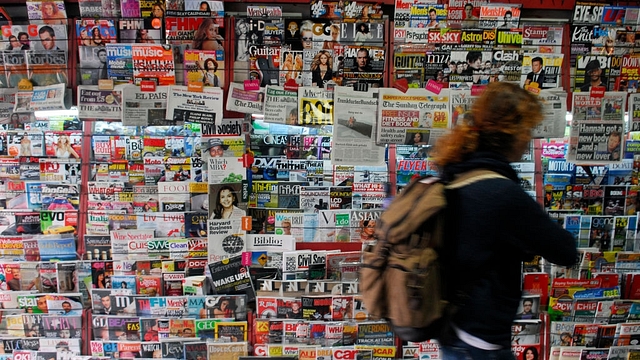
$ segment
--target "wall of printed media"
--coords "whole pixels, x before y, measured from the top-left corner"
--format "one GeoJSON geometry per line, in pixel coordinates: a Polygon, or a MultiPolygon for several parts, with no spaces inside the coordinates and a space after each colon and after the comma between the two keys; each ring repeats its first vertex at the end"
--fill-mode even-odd
{"type": "Polygon", "coordinates": [[[30,1],[10,7],[0,15],[15,15],[13,25],[1,20],[0,130],[0,339],[7,359],[171,358],[193,360],[235,359],[239,356],[296,356],[300,359],[384,359],[438,356],[438,343],[400,344],[386,323],[368,318],[357,289],[361,242],[369,240],[385,199],[417,176],[435,173],[429,148],[468,111],[482,87],[494,81],[512,81],[539,95],[545,104],[545,120],[534,132],[535,142],[516,167],[523,187],[577,237],[582,263],[575,269],[559,269],[539,259],[524,264],[524,302],[532,301],[534,313],[521,313],[514,322],[512,351],[519,358],[534,352],[544,359],[632,358],[638,330],[638,293],[637,186],[638,182],[637,131],[640,127],[637,88],[638,57],[635,40],[640,7],[578,3],[567,8],[571,24],[525,21],[527,9],[543,6],[490,3],[482,0],[427,5],[398,0],[393,4],[315,1],[302,10],[287,6],[242,6],[240,15],[224,13],[241,5],[212,1],[80,0],[76,3],[30,1]],[[73,102],[78,115],[49,116],[45,111],[66,109],[73,102]],[[572,126],[566,129],[567,102],[571,102],[572,126]],[[104,79],[114,79],[114,86],[97,86],[104,79]],[[285,16],[290,11],[301,11],[303,16],[285,16]]]}

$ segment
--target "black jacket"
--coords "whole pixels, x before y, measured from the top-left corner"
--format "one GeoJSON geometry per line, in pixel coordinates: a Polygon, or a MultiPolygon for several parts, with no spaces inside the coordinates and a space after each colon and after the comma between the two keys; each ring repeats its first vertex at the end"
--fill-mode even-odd
{"type": "MultiPolygon", "coordinates": [[[[493,170],[508,178],[489,179],[478,181],[453,192],[450,199],[452,238],[457,243],[454,258],[445,276],[450,284],[463,287],[469,297],[453,318],[453,324],[466,332],[487,342],[509,348],[510,344],[511,327],[521,299],[521,262],[531,260],[534,255],[542,255],[546,260],[560,265],[571,266],[576,262],[577,253],[575,241],[571,234],[552,221],[537,202],[521,189],[517,175],[505,158],[495,153],[475,153],[465,161],[445,167],[442,177],[449,180],[456,174],[479,168],[493,170]]],[[[441,342],[446,345],[447,341],[444,337],[441,342]]]]}

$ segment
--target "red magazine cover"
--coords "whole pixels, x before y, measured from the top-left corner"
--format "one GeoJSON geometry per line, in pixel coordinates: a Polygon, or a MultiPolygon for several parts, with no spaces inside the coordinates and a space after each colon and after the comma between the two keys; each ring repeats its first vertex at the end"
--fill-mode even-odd
{"type": "Polygon", "coordinates": [[[142,275],[138,277],[138,293],[142,295],[153,297],[154,296],[162,296],[162,289],[163,291],[162,283],[162,279],[160,275],[142,275]]]}
{"type": "Polygon", "coordinates": [[[548,303],[549,291],[549,274],[542,272],[537,272],[535,273],[525,273],[523,277],[523,295],[540,295],[540,305],[545,307],[548,303]]]}
{"type": "Polygon", "coordinates": [[[277,314],[277,297],[268,297],[258,296],[256,300],[256,310],[258,318],[276,318],[277,314]]]}

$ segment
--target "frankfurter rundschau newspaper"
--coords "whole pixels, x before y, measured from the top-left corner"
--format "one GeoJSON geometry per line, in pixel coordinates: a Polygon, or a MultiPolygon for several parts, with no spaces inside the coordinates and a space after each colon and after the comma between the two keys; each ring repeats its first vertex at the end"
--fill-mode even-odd
{"type": "Polygon", "coordinates": [[[334,91],[334,98],[335,102],[334,117],[332,163],[336,165],[384,165],[385,148],[375,144],[375,121],[378,102],[378,89],[371,89],[366,92],[357,91],[349,87],[336,87],[334,91]]]}

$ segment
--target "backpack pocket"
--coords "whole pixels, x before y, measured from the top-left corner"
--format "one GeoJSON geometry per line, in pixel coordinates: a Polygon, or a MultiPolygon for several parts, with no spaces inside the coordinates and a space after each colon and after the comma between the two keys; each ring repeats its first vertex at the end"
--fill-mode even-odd
{"type": "Polygon", "coordinates": [[[360,268],[359,281],[360,290],[363,295],[363,300],[365,308],[371,318],[376,319],[383,319],[387,318],[388,300],[388,296],[384,281],[382,281],[382,276],[387,269],[387,261],[386,254],[388,250],[381,249],[381,242],[378,242],[376,245],[363,251],[363,261],[360,268]]]}

